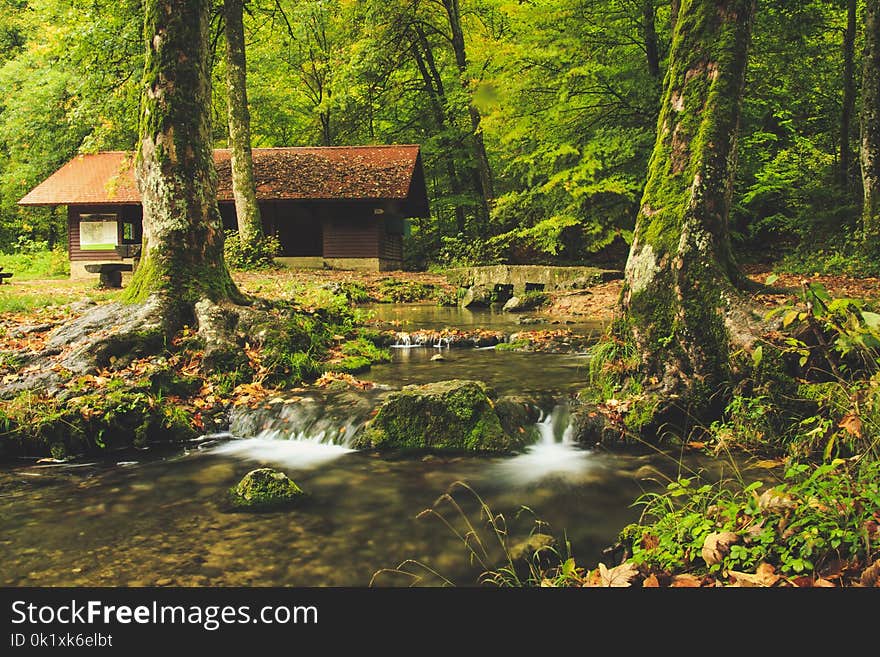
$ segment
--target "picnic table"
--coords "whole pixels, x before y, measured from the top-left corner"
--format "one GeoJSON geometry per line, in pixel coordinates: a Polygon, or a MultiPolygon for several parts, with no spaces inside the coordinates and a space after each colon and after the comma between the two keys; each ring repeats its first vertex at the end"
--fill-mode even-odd
{"type": "Polygon", "coordinates": [[[3,267],[0,267],[0,285],[4,284],[6,281],[6,279],[10,278],[13,276],[13,272],[5,272],[3,267]]]}
{"type": "Polygon", "coordinates": [[[122,271],[128,272],[133,271],[133,265],[126,263],[96,263],[94,264],[88,264],[84,266],[85,270],[90,273],[96,273],[100,274],[99,286],[107,288],[122,288],[122,271]]]}

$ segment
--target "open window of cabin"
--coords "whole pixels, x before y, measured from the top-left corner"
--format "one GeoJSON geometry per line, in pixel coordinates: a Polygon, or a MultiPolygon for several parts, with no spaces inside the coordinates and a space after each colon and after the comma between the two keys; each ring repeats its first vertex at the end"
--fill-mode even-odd
{"type": "Polygon", "coordinates": [[[133,244],[140,244],[142,240],[141,227],[140,225],[129,219],[123,219],[120,224],[121,243],[126,245],[133,244]]]}
{"type": "Polygon", "coordinates": [[[119,223],[117,214],[104,213],[106,214],[81,214],[79,227],[80,243],[81,250],[114,250],[119,244],[119,223]]]}

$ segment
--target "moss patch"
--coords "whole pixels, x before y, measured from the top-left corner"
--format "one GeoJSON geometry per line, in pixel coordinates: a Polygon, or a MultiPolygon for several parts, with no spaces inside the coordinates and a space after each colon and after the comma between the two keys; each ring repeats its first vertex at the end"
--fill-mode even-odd
{"type": "Polygon", "coordinates": [[[368,425],[357,441],[357,447],[401,449],[431,449],[476,452],[507,452],[523,446],[527,438],[522,434],[509,435],[504,429],[490,397],[494,395],[486,385],[479,381],[453,380],[418,386],[410,386],[390,396],[380,409],[377,415],[368,425]]]}
{"type": "Polygon", "coordinates": [[[304,491],[284,473],[268,468],[260,468],[247,473],[237,485],[228,490],[228,500],[231,506],[238,510],[265,511],[286,507],[302,499],[306,495],[304,491]]]}

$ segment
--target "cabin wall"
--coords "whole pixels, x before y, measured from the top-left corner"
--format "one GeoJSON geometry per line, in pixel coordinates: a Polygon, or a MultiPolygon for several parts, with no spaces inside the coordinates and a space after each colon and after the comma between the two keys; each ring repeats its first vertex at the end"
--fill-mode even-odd
{"type": "Polygon", "coordinates": [[[94,278],[95,274],[87,273],[83,267],[87,264],[107,262],[122,262],[133,264],[133,259],[129,257],[123,258],[115,249],[107,250],[83,250],[80,241],[80,223],[81,215],[96,214],[114,214],[118,216],[117,245],[126,243],[139,244],[141,240],[142,228],[142,209],[140,205],[118,205],[114,206],[100,205],[93,206],[68,206],[68,249],[70,264],[71,278],[94,278]],[[123,238],[123,224],[127,222],[133,225],[135,238],[128,241],[123,238]]]}

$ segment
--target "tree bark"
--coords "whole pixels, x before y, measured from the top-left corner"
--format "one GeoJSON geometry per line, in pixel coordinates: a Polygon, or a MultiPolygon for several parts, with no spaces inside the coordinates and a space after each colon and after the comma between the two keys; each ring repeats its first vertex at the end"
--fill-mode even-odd
{"type": "Polygon", "coordinates": [[[239,238],[243,243],[254,244],[262,238],[263,232],[260,211],[256,196],[251,143],[250,118],[246,84],[246,60],[243,18],[243,0],[224,0],[226,56],[227,114],[231,159],[232,182],[239,238]]]}
{"type": "MultiPolygon", "coordinates": [[[[491,170],[483,138],[481,123],[481,116],[477,107],[468,101],[468,110],[474,143],[474,150],[484,210],[487,217],[494,197],[494,185],[491,170]]],[[[461,20],[460,5],[458,0],[443,0],[443,5],[446,10],[451,34],[451,40],[455,58],[462,86],[470,98],[470,84],[467,78],[468,60],[461,20]]]]}
{"type": "Polygon", "coordinates": [[[732,256],[727,225],[736,163],[736,147],[755,0],[683,0],[675,29],[655,145],[625,273],[625,286],[621,297],[624,316],[616,329],[640,351],[642,365],[640,375],[656,381],[665,395],[686,398],[697,407],[707,402],[719,385],[729,380],[729,353],[736,331],[731,325],[738,288],[745,284],[732,256]]]}
{"type": "Polygon", "coordinates": [[[680,11],[681,4],[681,0],[671,0],[671,10],[670,25],[671,31],[675,32],[674,31],[678,18],[680,11]]]}
{"type": "MultiPolygon", "coordinates": [[[[418,38],[412,44],[411,49],[417,66],[423,79],[438,129],[442,134],[447,130],[446,112],[447,103],[442,80],[434,63],[429,43],[421,28],[416,27],[415,31],[418,38]]],[[[457,197],[462,194],[462,187],[451,155],[447,154],[444,158],[446,171],[452,193],[457,197]]],[[[466,218],[464,208],[457,202],[454,209],[456,227],[459,233],[464,233],[466,228],[466,218]]]]}
{"type": "Polygon", "coordinates": [[[661,73],[660,66],[660,58],[659,43],[656,28],[656,16],[654,0],[643,0],[642,7],[642,29],[648,68],[651,75],[655,78],[659,78],[661,73]]]}
{"type": "Polygon", "coordinates": [[[874,255],[880,254],[880,0],[867,0],[866,5],[865,46],[862,83],[861,132],[861,169],[864,193],[862,217],[862,242],[865,252],[874,255]]]}
{"type": "Polygon", "coordinates": [[[145,0],[144,5],[146,53],[140,120],[140,141],[135,170],[143,206],[143,240],[141,261],[127,289],[126,299],[134,303],[155,295],[179,307],[189,308],[202,299],[220,301],[240,296],[224,263],[222,223],[216,201],[216,173],[213,161],[210,118],[211,78],[208,62],[208,18],[211,0],[145,0]]]}
{"type": "Polygon", "coordinates": [[[857,15],[857,0],[847,0],[847,26],[844,34],[843,51],[844,59],[843,82],[843,93],[840,132],[838,183],[843,188],[849,188],[851,168],[852,164],[851,149],[852,118],[854,113],[855,102],[854,58],[857,15]]]}

